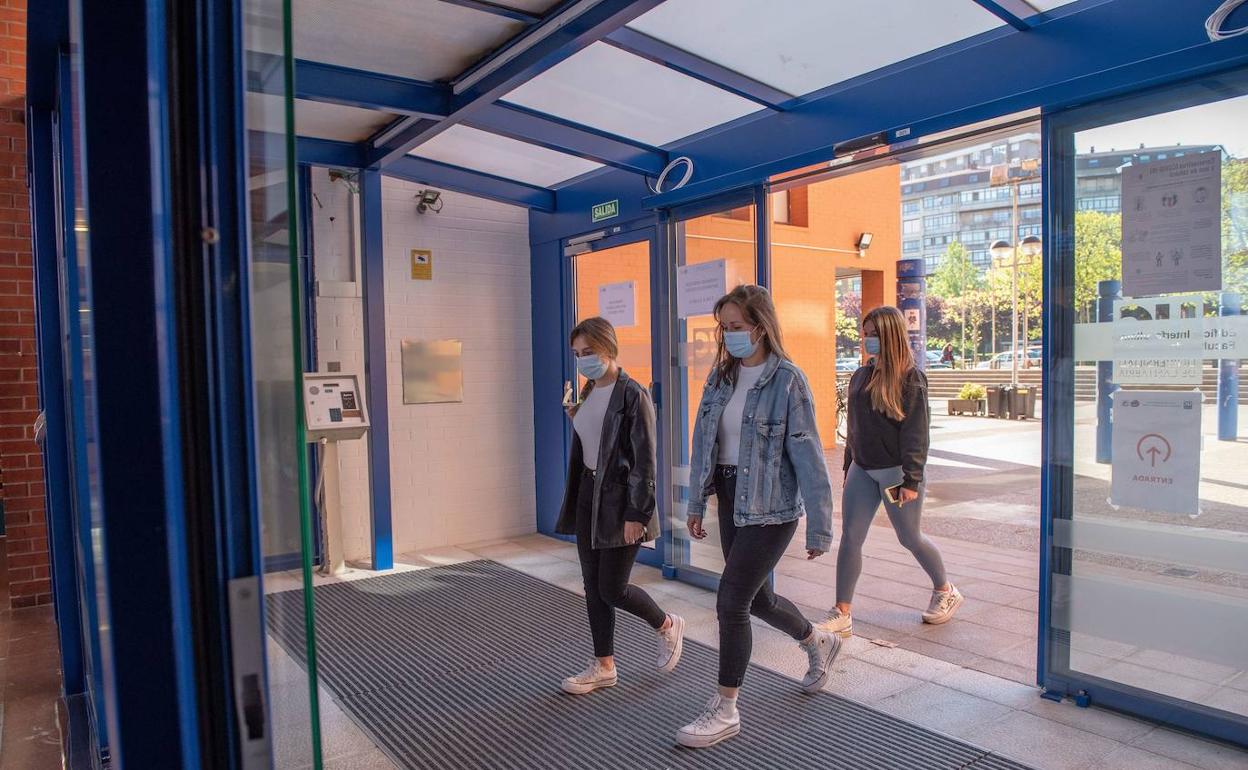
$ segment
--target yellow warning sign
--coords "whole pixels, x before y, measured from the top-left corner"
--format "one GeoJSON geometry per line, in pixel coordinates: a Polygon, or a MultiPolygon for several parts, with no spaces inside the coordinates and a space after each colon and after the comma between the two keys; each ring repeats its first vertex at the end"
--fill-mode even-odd
{"type": "Polygon", "coordinates": [[[411,249],[411,278],[414,280],[432,280],[432,251],[428,249],[411,249]]]}

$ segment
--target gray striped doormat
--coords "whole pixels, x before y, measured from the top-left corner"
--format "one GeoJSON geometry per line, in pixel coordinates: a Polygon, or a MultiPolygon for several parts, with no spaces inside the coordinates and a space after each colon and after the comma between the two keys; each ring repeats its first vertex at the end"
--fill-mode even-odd
{"type": "MultiPolygon", "coordinates": [[[[687,640],[679,669],[665,676],[651,667],[656,641],[647,625],[620,612],[616,648],[622,676],[620,686],[579,698],[559,691],[561,678],[580,670],[591,654],[583,597],[494,562],[478,561],[317,587],[315,591],[317,646],[321,677],[341,705],[395,763],[405,768],[517,770],[705,768],[709,769],[866,768],[1016,770],[1025,766],[830,693],[803,695],[793,680],[757,666],[751,667],[742,698],[743,731],[739,737],[708,750],[692,751],[674,747],[673,732],[696,715],[713,691],[718,651],[687,640]]],[[[270,631],[295,659],[303,661],[302,595],[297,590],[268,596],[270,631]]]]}

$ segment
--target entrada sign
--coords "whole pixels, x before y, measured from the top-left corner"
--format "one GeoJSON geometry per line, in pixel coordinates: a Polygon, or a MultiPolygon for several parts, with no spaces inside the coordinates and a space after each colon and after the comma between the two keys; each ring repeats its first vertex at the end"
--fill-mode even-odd
{"type": "Polygon", "coordinates": [[[619,199],[595,205],[592,207],[591,214],[592,222],[595,223],[619,216],[619,199]]]}

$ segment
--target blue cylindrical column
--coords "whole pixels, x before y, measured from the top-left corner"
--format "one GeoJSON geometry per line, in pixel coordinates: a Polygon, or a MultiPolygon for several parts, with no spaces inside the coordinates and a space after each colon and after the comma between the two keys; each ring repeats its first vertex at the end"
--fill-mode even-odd
{"type": "Polygon", "coordinates": [[[926,366],[926,313],[925,268],[923,259],[903,259],[897,261],[897,306],[906,318],[909,340],[916,366],[922,371],[926,366]]]}
{"type": "MultiPolygon", "coordinates": [[[[1097,401],[1096,458],[1097,463],[1107,464],[1112,462],[1112,395],[1119,387],[1112,382],[1113,368],[1113,361],[1097,362],[1097,401]]],[[[1121,299],[1121,282],[1117,280],[1098,281],[1097,320],[1102,323],[1114,323],[1113,308],[1115,300],[1121,299]]]]}
{"type": "MultiPolygon", "coordinates": [[[[1240,353],[1237,349],[1236,357],[1220,359],[1217,393],[1218,427],[1218,439],[1225,441],[1235,441],[1237,437],[1237,427],[1240,353]]],[[[1238,316],[1241,312],[1242,298],[1238,293],[1224,292],[1219,296],[1219,316],[1238,316]]],[[[1237,347],[1241,341],[1236,339],[1237,347]]]]}

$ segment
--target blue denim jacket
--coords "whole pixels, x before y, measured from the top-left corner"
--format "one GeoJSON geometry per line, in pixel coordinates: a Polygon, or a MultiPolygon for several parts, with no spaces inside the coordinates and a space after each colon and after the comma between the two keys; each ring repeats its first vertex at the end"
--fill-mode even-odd
{"type": "MultiPolygon", "coordinates": [[[[743,416],[734,523],[738,526],[777,524],[792,521],[809,512],[806,532],[806,548],[830,551],[832,543],[832,489],[817,428],[813,398],[805,376],[797,366],[773,354],[766,364],[763,374],[747,395],[743,416]]],[[[718,428],[723,411],[733,392],[732,383],[717,383],[713,372],[705,387],[695,423],[690,464],[689,518],[704,516],[708,497],[714,490],[713,473],[717,457],[718,428]]]]}

